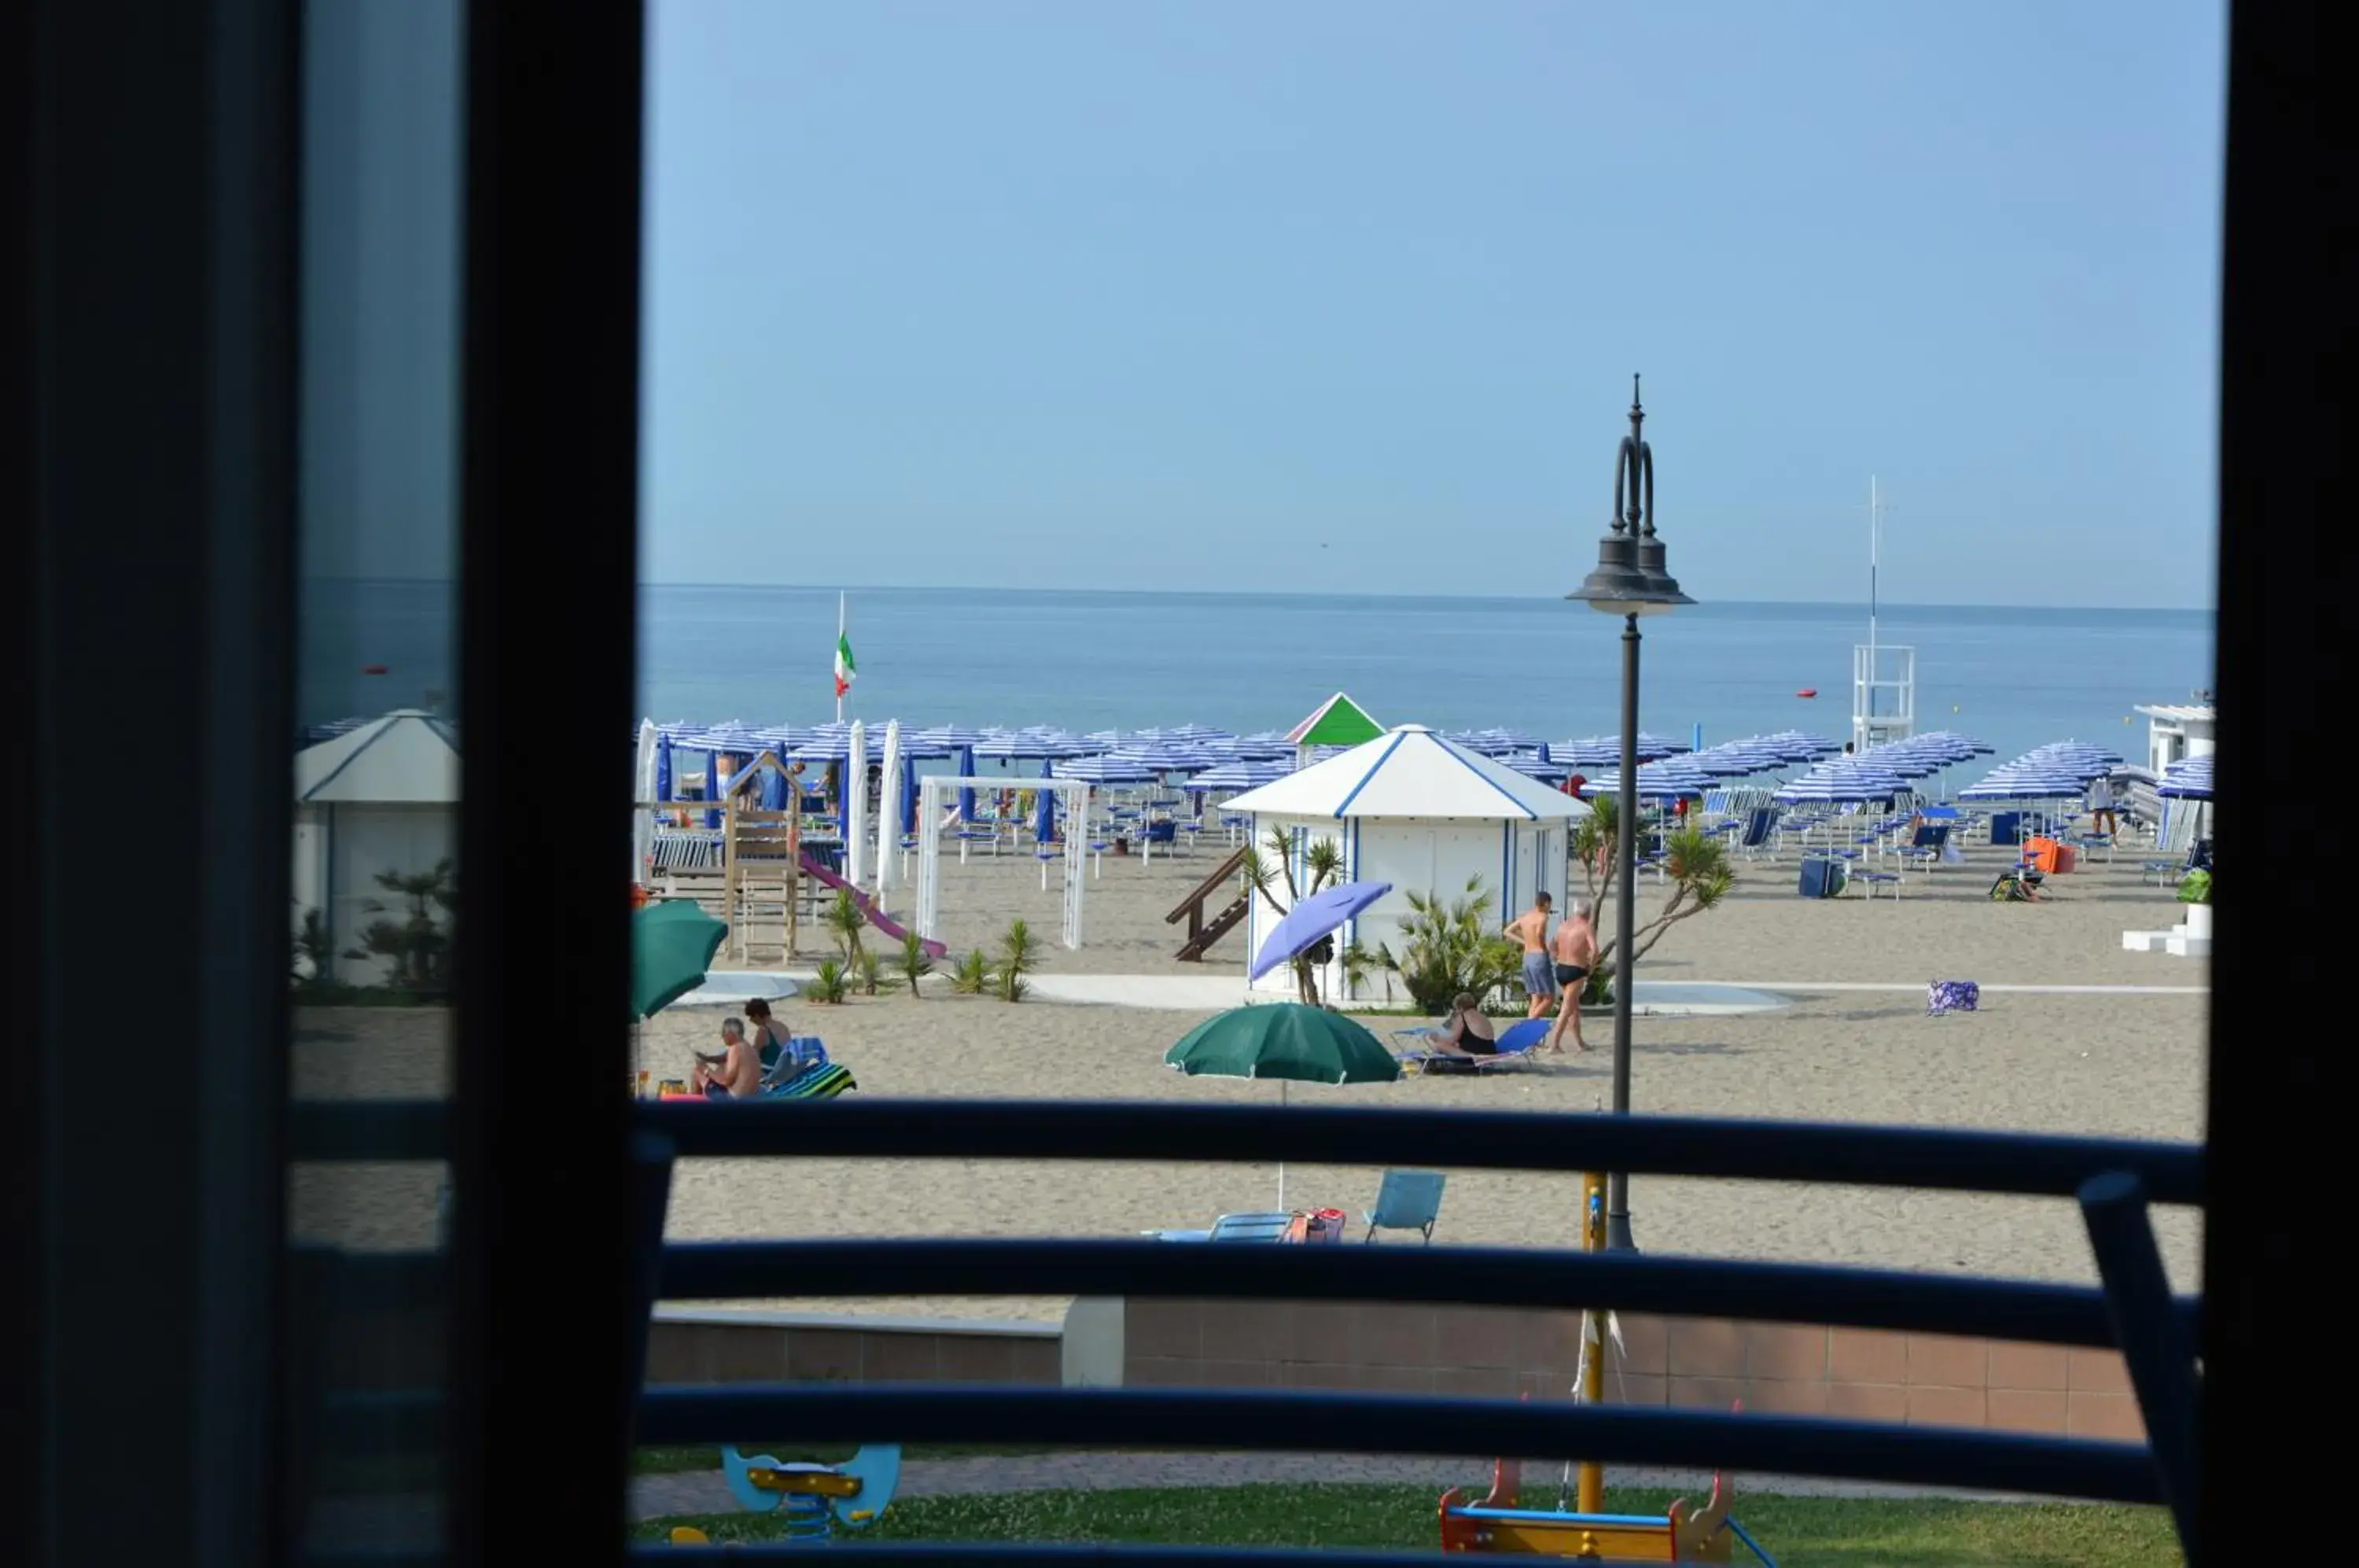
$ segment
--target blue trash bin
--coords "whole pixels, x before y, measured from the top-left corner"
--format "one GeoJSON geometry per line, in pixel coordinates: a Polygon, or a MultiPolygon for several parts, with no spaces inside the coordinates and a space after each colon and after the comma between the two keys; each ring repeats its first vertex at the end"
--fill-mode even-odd
{"type": "Polygon", "coordinates": [[[1833,859],[1813,857],[1805,860],[1800,864],[1798,886],[1799,896],[1808,898],[1827,898],[1835,897],[1843,887],[1843,870],[1842,863],[1833,859]]]}

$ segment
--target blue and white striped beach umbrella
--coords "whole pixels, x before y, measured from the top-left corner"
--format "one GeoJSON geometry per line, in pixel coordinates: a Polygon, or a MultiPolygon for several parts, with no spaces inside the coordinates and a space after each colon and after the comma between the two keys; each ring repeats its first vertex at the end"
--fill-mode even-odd
{"type": "Polygon", "coordinates": [[[1219,759],[1190,745],[1153,739],[1133,738],[1110,752],[1099,754],[1137,765],[1157,776],[1200,771],[1212,766],[1219,759]]]}
{"type": "Polygon", "coordinates": [[[1851,803],[1887,800],[1908,789],[1908,781],[1890,770],[1852,757],[1821,763],[1777,789],[1774,799],[1786,803],[1851,803]]]}
{"type": "Polygon", "coordinates": [[[927,726],[905,736],[905,755],[933,757],[951,756],[963,749],[977,746],[993,737],[993,732],[964,725],[943,724],[927,726]],[[912,746],[923,746],[929,749],[921,752],[909,751],[912,746]]]}
{"type": "Polygon", "coordinates": [[[2157,794],[2164,798],[2205,800],[2212,800],[2213,754],[2180,758],[2167,766],[2157,786],[2157,794]]]}
{"type": "Polygon", "coordinates": [[[1189,779],[1190,789],[1212,791],[1242,791],[1275,782],[1293,771],[1290,763],[1281,759],[1251,759],[1238,758],[1222,762],[1189,779]]]}
{"type": "Polygon", "coordinates": [[[808,762],[831,762],[847,760],[851,751],[849,735],[847,731],[819,735],[794,748],[789,755],[789,760],[808,762]]]}
{"type": "Polygon", "coordinates": [[[1777,748],[1788,762],[1809,762],[1840,754],[1843,748],[1840,744],[1827,737],[1798,730],[1788,730],[1757,738],[1766,746],[1777,748]]]}
{"type": "Polygon", "coordinates": [[[1137,783],[1154,782],[1158,776],[1156,770],[1135,759],[1114,754],[1102,754],[1060,760],[1053,765],[1056,777],[1096,784],[1137,783]]]}
{"type": "Polygon", "coordinates": [[[1538,751],[1496,754],[1491,760],[1532,779],[1551,783],[1560,783],[1571,773],[1571,764],[1554,760],[1552,757],[1544,757],[1538,751]]]}
{"type": "Polygon", "coordinates": [[[2088,779],[2071,767],[2027,757],[1995,767],[1982,779],[1960,791],[1960,799],[1973,800],[2051,800],[2078,797],[2084,789],[2088,779]]]}

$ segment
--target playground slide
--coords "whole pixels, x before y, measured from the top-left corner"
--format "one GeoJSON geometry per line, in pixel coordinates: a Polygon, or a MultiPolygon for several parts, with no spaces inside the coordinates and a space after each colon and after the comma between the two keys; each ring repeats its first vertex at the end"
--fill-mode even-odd
{"type": "MultiPolygon", "coordinates": [[[[801,857],[801,871],[830,887],[850,892],[871,925],[886,936],[896,941],[905,940],[906,930],[878,907],[867,894],[805,852],[801,857]]],[[[940,960],[949,954],[944,943],[927,939],[922,945],[929,957],[940,960]]]]}

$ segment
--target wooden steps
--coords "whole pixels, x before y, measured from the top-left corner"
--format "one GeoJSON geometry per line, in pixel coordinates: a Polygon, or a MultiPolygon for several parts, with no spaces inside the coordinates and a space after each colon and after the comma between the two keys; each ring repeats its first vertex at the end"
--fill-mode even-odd
{"type": "Polygon", "coordinates": [[[1240,846],[1165,916],[1168,924],[1187,920],[1188,938],[1176,955],[1180,961],[1198,962],[1213,943],[1245,920],[1250,907],[1250,890],[1241,891],[1207,920],[1203,909],[1208,900],[1224,889],[1242,869],[1249,846],[1240,846]]]}

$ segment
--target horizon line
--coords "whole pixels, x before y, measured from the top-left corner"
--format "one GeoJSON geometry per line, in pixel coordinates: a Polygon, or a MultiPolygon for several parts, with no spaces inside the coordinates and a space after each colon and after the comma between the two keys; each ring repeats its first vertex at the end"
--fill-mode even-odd
{"type": "MultiPolygon", "coordinates": [[[[1154,588],[980,584],[835,583],[675,580],[639,581],[640,589],[784,590],[823,593],[892,593],[1155,596],[1190,598],[1304,598],[1560,602],[1564,595],[1363,589],[1154,588]]],[[[2217,616],[2218,603],[2112,604],[2027,604],[2019,602],[1884,600],[1877,605],[1877,614],[1915,609],[2005,610],[2028,612],[2088,611],[2109,613],[2198,613],[2217,616]]],[[[1730,598],[1698,601],[1698,608],[1727,606],[1867,609],[1864,598],[1730,598]]],[[[457,583],[456,576],[402,575],[358,576],[307,572],[302,581],[356,584],[457,583]]]]}
{"type": "MultiPolygon", "coordinates": [[[[973,593],[1053,595],[1113,595],[1212,598],[1386,598],[1430,600],[1560,602],[1566,595],[1501,593],[1479,593],[1427,591],[1227,588],[1217,589],[919,584],[873,583],[824,585],[803,583],[711,582],[685,580],[643,580],[638,587],[740,590],[782,589],[815,593],[973,593]]],[[[2040,604],[1995,601],[1948,602],[1886,600],[1879,604],[1877,613],[1912,609],[1973,609],[2029,611],[2087,610],[2130,613],[2158,612],[2218,614],[2217,602],[2186,604],[2040,604]]],[[[1729,598],[1697,601],[1697,607],[1760,606],[1866,609],[1865,599],[1729,598]]]]}

